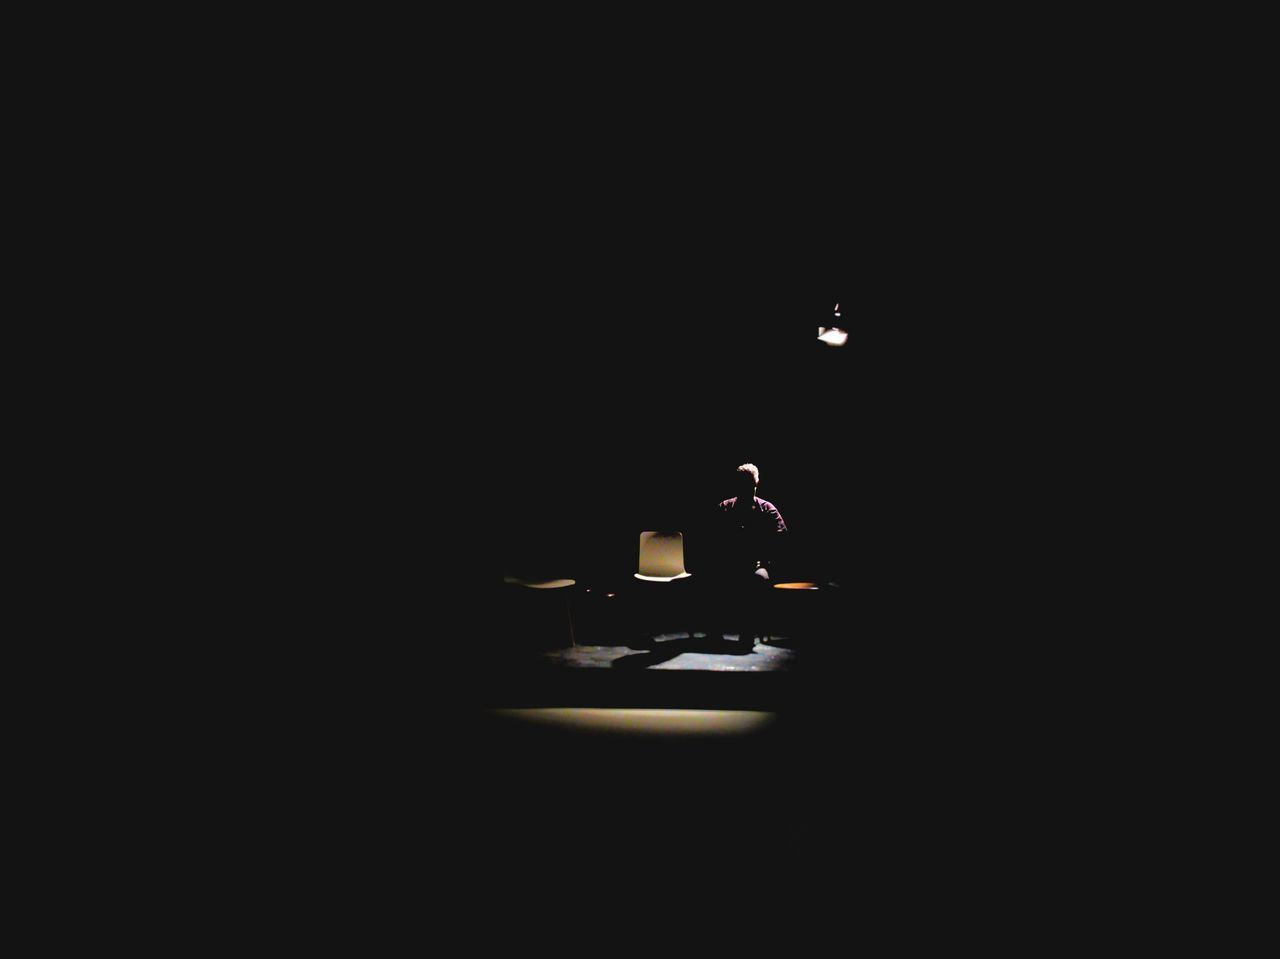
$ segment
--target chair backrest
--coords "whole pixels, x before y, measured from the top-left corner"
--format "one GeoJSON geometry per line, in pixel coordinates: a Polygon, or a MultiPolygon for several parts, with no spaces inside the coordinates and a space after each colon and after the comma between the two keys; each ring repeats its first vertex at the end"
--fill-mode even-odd
{"type": "Polygon", "coordinates": [[[641,579],[667,581],[687,577],[692,575],[685,571],[684,560],[683,533],[677,532],[644,531],[640,534],[639,541],[638,569],[635,576],[641,579]]]}

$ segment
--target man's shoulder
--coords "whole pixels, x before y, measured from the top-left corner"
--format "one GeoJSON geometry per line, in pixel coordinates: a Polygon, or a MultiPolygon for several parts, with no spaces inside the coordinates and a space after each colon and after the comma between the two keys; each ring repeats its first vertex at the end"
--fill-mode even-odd
{"type": "Polygon", "coordinates": [[[734,506],[736,498],[730,498],[725,500],[720,501],[717,508],[723,510],[731,509],[734,506]]]}
{"type": "Polygon", "coordinates": [[[762,510],[773,513],[778,513],[779,511],[775,505],[771,502],[762,498],[757,497],[757,502],[762,510]]]}

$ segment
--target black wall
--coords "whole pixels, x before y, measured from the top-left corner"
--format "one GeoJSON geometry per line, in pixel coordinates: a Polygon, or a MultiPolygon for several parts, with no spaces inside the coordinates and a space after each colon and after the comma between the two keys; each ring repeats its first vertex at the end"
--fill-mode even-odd
{"type": "Polygon", "coordinates": [[[696,304],[646,302],[621,306],[584,323],[580,331],[544,328],[517,336],[505,358],[503,380],[494,386],[499,454],[504,562],[536,559],[565,568],[580,578],[629,576],[635,569],[638,533],[648,529],[677,529],[686,533],[686,566],[696,573],[699,556],[698,528],[717,502],[731,495],[730,476],[738,463],[753,461],[761,470],[760,495],[776,504],[789,525],[794,574],[835,577],[848,565],[858,489],[857,409],[853,399],[859,361],[857,341],[837,350],[816,341],[816,326],[829,320],[831,304],[762,302],[731,316],[709,312],[697,316],[696,304]]]}
{"type": "Polygon", "coordinates": [[[895,304],[891,274],[864,297],[798,295],[789,290],[745,291],[728,301],[704,284],[690,297],[671,284],[661,292],[533,293],[506,320],[502,350],[490,383],[493,457],[500,559],[537,558],[578,578],[629,576],[635,569],[637,536],[642,529],[687,529],[687,566],[697,573],[697,519],[728,494],[724,477],[744,460],[760,466],[762,496],[776,503],[789,523],[803,576],[836,578],[857,588],[857,621],[865,634],[913,637],[952,651],[969,632],[1023,646],[1027,636],[1094,634],[1109,622],[1097,607],[1116,579],[1101,567],[1124,559],[1124,516],[1107,501],[1106,394],[1096,395],[1087,359],[1106,344],[1078,329],[1035,320],[995,298],[1012,294],[991,285],[981,299],[953,300],[958,285],[930,273],[930,291],[895,304]],[[850,336],[846,347],[829,348],[815,339],[839,299],[850,336]]]}

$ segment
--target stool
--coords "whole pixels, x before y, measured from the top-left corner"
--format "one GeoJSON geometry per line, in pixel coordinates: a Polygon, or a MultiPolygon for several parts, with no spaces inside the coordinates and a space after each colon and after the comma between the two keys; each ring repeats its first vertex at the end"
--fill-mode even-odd
{"type": "Polygon", "coordinates": [[[774,603],[775,611],[773,630],[778,635],[791,637],[798,641],[815,638],[819,631],[818,626],[822,622],[827,603],[825,592],[837,588],[837,584],[812,581],[793,581],[772,584],[777,599],[774,603]]]}
{"type": "Polygon", "coordinates": [[[523,579],[509,575],[504,577],[504,583],[517,587],[522,590],[528,589],[541,591],[546,590],[559,590],[564,598],[569,635],[571,646],[576,647],[573,612],[571,600],[571,589],[575,584],[577,580],[568,578],[544,579],[523,579]]]}

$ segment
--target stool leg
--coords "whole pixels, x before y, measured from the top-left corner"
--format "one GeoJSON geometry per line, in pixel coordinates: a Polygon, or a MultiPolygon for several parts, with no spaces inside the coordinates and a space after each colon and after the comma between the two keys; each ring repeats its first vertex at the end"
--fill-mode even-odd
{"type": "Polygon", "coordinates": [[[574,631],[573,615],[569,596],[566,595],[566,608],[568,619],[569,629],[571,640],[571,645],[576,648],[576,639],[574,631]]]}

